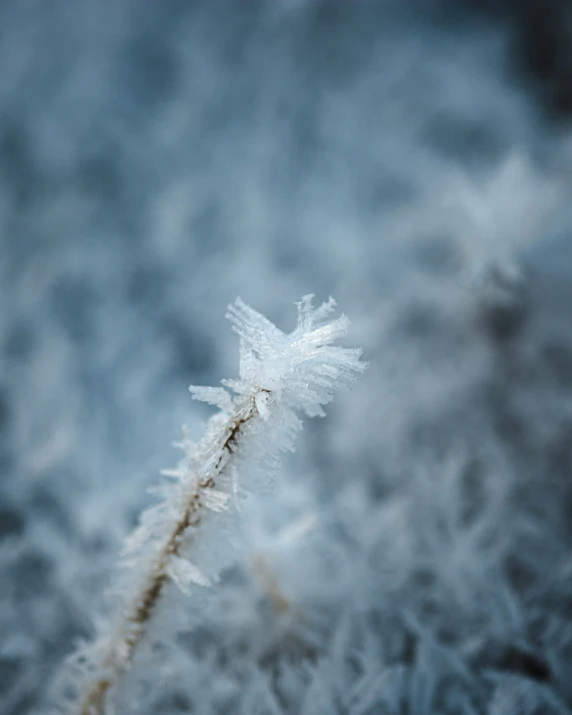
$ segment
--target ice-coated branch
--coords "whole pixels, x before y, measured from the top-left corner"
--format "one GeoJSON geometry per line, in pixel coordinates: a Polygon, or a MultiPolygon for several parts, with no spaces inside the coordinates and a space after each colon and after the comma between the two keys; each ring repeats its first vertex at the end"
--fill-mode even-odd
{"type": "Polygon", "coordinates": [[[323,406],[332,400],[335,392],[348,386],[367,366],[360,360],[361,350],[340,347],[332,344],[347,333],[348,321],[344,316],[329,320],[336,303],[332,298],[314,310],[310,294],[298,303],[298,325],[292,333],[286,335],[263,316],[238,299],[229,306],[227,315],[240,338],[240,376],[238,380],[224,380],[221,387],[190,387],[193,397],[219,408],[209,421],[204,435],[198,443],[192,443],[186,434],[180,446],[185,454],[176,469],[162,472],[169,481],[154,489],[161,501],[141,515],[139,525],[126,541],[124,552],[127,580],[118,590],[113,616],[98,628],[98,638],[77,655],[76,664],[82,670],[83,684],[73,710],[77,715],[104,715],[111,690],[132,665],[135,652],[145,635],[168,583],[173,581],[186,592],[194,585],[207,586],[217,579],[222,568],[232,560],[231,544],[223,538],[236,515],[237,494],[257,489],[271,481],[282,453],[293,448],[295,435],[301,429],[300,412],[309,416],[324,415],[323,406]]]}

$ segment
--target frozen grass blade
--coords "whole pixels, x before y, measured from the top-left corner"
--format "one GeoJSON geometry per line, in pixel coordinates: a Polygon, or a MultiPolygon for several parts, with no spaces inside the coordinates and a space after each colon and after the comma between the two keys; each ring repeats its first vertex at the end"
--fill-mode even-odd
{"type": "Polygon", "coordinates": [[[283,452],[293,449],[294,439],[301,426],[298,412],[309,416],[324,415],[323,406],[332,400],[335,392],[348,386],[368,366],[360,360],[361,351],[331,345],[345,335],[349,324],[344,316],[326,321],[335,308],[333,298],[314,310],[311,296],[304,296],[298,306],[298,325],[291,334],[285,334],[263,316],[238,299],[229,307],[227,316],[240,337],[240,379],[223,381],[223,387],[190,387],[193,397],[220,409],[209,421],[203,438],[194,445],[186,437],[180,445],[185,455],[176,469],[165,471],[170,481],[153,491],[161,497],[160,502],[142,514],[139,525],[126,541],[124,552],[128,580],[117,588],[113,616],[100,625],[98,637],[75,657],[83,679],[71,711],[80,715],[104,715],[112,689],[132,665],[135,652],[146,634],[158,604],[169,582],[173,581],[185,592],[212,584],[224,566],[232,561],[232,549],[220,549],[220,536],[238,515],[234,498],[240,490],[254,490],[271,481],[283,452]],[[213,539],[208,540],[213,529],[219,538],[213,539]]]}

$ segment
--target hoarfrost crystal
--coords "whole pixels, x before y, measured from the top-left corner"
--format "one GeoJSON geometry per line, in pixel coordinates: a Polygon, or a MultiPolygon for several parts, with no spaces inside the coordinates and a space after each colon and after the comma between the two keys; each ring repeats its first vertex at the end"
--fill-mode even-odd
{"type": "Polygon", "coordinates": [[[132,666],[134,651],[145,636],[165,587],[171,581],[188,594],[195,586],[206,587],[216,582],[222,569],[233,561],[233,540],[237,538],[234,528],[238,521],[237,497],[243,492],[269,486],[284,451],[293,450],[295,434],[303,427],[297,412],[311,416],[324,416],[323,406],[332,400],[335,392],[348,386],[367,366],[360,360],[361,350],[331,345],[347,333],[348,320],[343,316],[327,321],[336,306],[332,297],[315,310],[312,306],[312,295],[307,295],[298,304],[298,325],[292,333],[286,334],[239,299],[229,306],[227,315],[240,338],[240,371],[238,380],[222,380],[222,387],[189,387],[193,398],[220,408],[207,424],[204,436],[198,443],[191,442],[186,432],[179,446],[185,454],[177,467],[163,472],[166,481],[151,491],[162,501],[142,514],[137,528],[126,540],[124,551],[125,580],[117,589],[114,616],[99,628],[101,635],[91,647],[82,651],[82,674],[89,674],[73,710],[80,715],[103,715],[107,702],[123,673],[132,666]]]}

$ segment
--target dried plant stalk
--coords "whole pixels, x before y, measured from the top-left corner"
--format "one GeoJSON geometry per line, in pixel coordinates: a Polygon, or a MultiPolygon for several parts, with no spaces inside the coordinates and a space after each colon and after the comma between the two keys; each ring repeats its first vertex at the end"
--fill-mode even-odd
{"type": "Polygon", "coordinates": [[[305,296],[298,305],[298,327],[290,334],[284,334],[265,318],[238,300],[230,306],[228,315],[241,339],[240,380],[223,381],[224,388],[190,387],[194,397],[220,408],[209,422],[204,437],[194,445],[186,438],[181,445],[186,455],[176,469],[163,473],[176,482],[158,488],[162,501],[144,513],[137,528],[127,541],[125,551],[134,583],[117,591],[118,606],[114,618],[102,627],[100,636],[76,657],[85,677],[74,711],[78,715],[105,715],[109,692],[132,666],[135,654],[148,629],[167,584],[173,579],[185,592],[193,584],[205,586],[210,584],[220,568],[213,555],[204,563],[195,564],[186,559],[204,529],[204,519],[226,518],[237,512],[233,500],[239,489],[256,489],[256,475],[272,473],[277,467],[280,454],[293,448],[294,438],[302,424],[296,414],[301,411],[310,416],[323,415],[322,405],[330,401],[335,391],[349,384],[367,365],[359,360],[362,351],[330,345],[347,332],[348,321],[343,316],[331,321],[324,321],[336,305],[332,299],[315,310],[311,305],[311,296],[305,296]]]}

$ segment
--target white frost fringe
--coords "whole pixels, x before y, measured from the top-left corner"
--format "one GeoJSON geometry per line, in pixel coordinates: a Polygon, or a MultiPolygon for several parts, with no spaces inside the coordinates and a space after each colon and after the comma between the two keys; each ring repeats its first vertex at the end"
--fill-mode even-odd
{"type": "Polygon", "coordinates": [[[331,344],[346,334],[349,322],[344,316],[327,321],[336,304],[332,297],[316,309],[312,308],[312,295],[306,295],[298,305],[298,325],[292,333],[286,334],[239,299],[229,306],[227,315],[240,338],[240,379],[222,381],[223,387],[189,387],[193,398],[218,407],[219,411],[210,419],[201,440],[193,445],[186,434],[180,445],[184,455],[177,468],[163,471],[166,481],[152,490],[162,501],[142,514],[138,527],[125,541],[123,562],[127,578],[116,590],[114,615],[106,622],[98,624],[99,635],[93,643],[84,645],[74,658],[80,674],[79,695],[69,710],[78,715],[103,715],[111,712],[109,692],[132,665],[134,652],[145,634],[166,584],[172,580],[187,594],[195,586],[206,587],[216,581],[222,568],[232,560],[232,548],[221,538],[237,516],[236,497],[245,490],[254,490],[270,484],[282,453],[293,449],[295,435],[301,428],[300,411],[311,417],[324,415],[323,406],[332,400],[335,392],[348,386],[367,366],[360,358],[362,350],[343,348],[331,344]]]}

